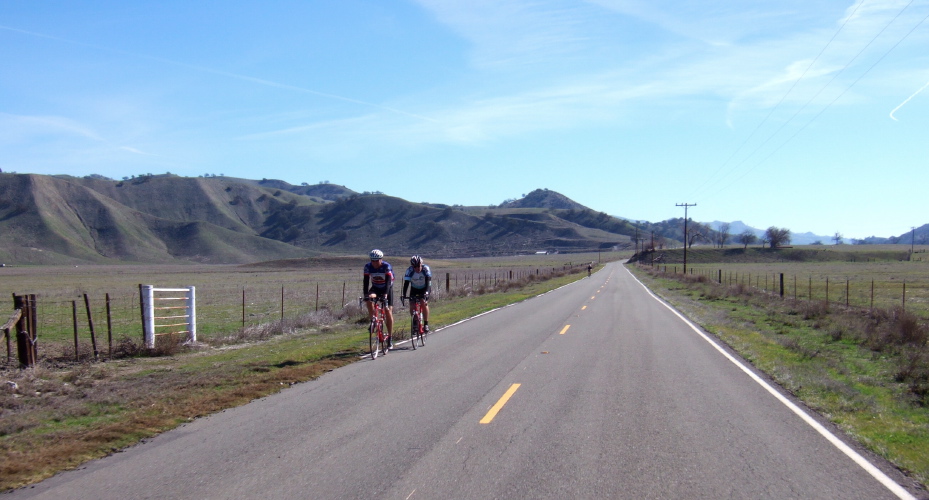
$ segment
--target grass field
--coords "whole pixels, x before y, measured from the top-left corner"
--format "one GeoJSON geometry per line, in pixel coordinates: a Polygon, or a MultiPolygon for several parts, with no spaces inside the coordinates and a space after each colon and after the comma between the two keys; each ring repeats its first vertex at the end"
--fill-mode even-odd
{"type": "MultiPolygon", "coordinates": [[[[354,304],[361,293],[362,268],[367,259],[361,256],[294,260],[238,266],[197,265],[181,266],[33,266],[0,268],[0,297],[8,297],[7,311],[13,312],[12,294],[33,294],[37,295],[39,357],[73,358],[75,329],[78,336],[78,355],[90,356],[90,323],[92,319],[99,350],[107,356],[111,340],[116,343],[123,338],[140,339],[142,334],[139,284],[170,288],[195,286],[197,302],[197,340],[203,342],[239,329],[292,318],[320,310],[339,311],[354,304]],[[89,297],[90,319],[84,302],[84,293],[89,297]],[[109,299],[109,316],[107,312],[107,295],[109,299]]],[[[433,297],[438,301],[449,295],[480,293],[504,282],[514,282],[532,275],[541,277],[603,258],[616,259],[625,254],[561,254],[427,261],[434,274],[433,297]]],[[[408,257],[388,257],[399,281],[408,265],[408,257]]],[[[403,285],[398,281],[393,290],[398,297],[403,285]]]]}
{"type": "MultiPolygon", "coordinates": [[[[925,246],[916,246],[911,258],[908,245],[904,249],[899,245],[841,245],[837,246],[808,246],[777,250],[751,248],[746,251],[742,249],[692,249],[688,251],[688,274],[703,275],[709,279],[731,285],[740,284],[780,294],[780,276],[784,275],[784,295],[793,298],[818,301],[828,300],[829,303],[867,308],[884,308],[900,306],[925,318],[929,317],[929,249],[925,246]]],[[[655,265],[667,272],[683,273],[683,250],[664,251],[662,261],[655,265]]]]}

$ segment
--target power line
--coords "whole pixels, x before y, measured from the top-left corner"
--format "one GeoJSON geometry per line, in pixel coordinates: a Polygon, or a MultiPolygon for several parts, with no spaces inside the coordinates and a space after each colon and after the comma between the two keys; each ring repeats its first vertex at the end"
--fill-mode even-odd
{"type": "MultiPolygon", "coordinates": [[[[746,157],[733,167],[727,171],[727,176],[743,165],[778,134],[804,110],[856,60],[916,1],[910,0],[865,46],[824,84],[815,95],[802,106],[785,122],[746,157]]],[[[722,191],[744,177],[766,161],[781,149],[822,114],[867,74],[926,20],[928,16],[918,23],[889,49],[870,67],[809,121],[800,128],[770,153],[753,166],[745,170],[737,177],[733,178],[717,191],[722,191]]],[[[779,106],[796,85],[799,80],[788,90],[775,107],[779,106]]],[[[826,46],[830,44],[852,16],[854,12],[846,20],[826,46]]],[[[773,108],[762,122],[766,122],[773,112],[773,108]]],[[[760,127],[760,124],[749,136],[749,140],[760,127]]],[[[741,150],[747,140],[737,149],[736,153],[741,150]]],[[[855,11],[861,6],[862,2],[857,5],[855,11]]],[[[825,47],[817,57],[818,59],[824,51],[825,47]]],[[[702,193],[703,185],[697,193],[702,193]]]]}
{"type": "Polygon", "coordinates": [[[889,49],[843,91],[824,107],[820,111],[776,148],[751,168],[742,173],[739,177],[735,178],[728,184],[724,188],[739,180],[766,161],[779,151],[801,132],[826,111],[875,67],[891,52],[921,25],[929,18],[929,15],[927,15],[889,49]]]}
{"type": "Polygon", "coordinates": [[[803,72],[793,83],[790,87],[765,117],[739,146],[713,174],[698,188],[696,192],[700,193],[704,186],[712,180],[745,146],[755,135],[792,92],[799,83],[806,75],[812,67],[820,58],[856,13],[865,0],[861,0],[856,5],[852,13],[848,15],[843,23],[835,32],[827,43],[823,47],[817,56],[810,63],[803,72]]]}

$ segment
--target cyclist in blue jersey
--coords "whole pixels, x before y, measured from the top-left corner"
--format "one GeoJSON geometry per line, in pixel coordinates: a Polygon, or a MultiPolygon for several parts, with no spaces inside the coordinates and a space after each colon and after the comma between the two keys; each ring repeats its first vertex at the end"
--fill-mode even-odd
{"type": "Polygon", "coordinates": [[[385,320],[388,336],[388,348],[393,348],[391,337],[393,324],[392,307],[393,302],[392,289],[394,278],[391,265],[383,260],[384,253],[378,249],[373,249],[369,255],[371,261],[364,266],[363,289],[363,295],[369,299],[366,303],[370,319],[374,314],[374,305],[372,301],[378,297],[386,297],[387,305],[385,312],[385,320]]]}
{"type": "MultiPolygon", "coordinates": [[[[418,255],[414,255],[410,260],[410,266],[407,270],[404,277],[402,296],[407,296],[407,291],[409,287],[409,298],[419,297],[423,299],[423,325],[426,332],[429,332],[429,310],[428,301],[432,275],[429,266],[425,264],[422,258],[418,255]]],[[[410,312],[413,313],[413,304],[411,300],[410,305],[410,312]]]]}

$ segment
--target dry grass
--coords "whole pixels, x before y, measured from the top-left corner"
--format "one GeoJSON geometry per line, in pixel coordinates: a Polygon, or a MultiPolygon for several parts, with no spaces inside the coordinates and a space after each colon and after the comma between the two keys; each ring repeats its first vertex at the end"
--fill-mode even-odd
{"type": "Polygon", "coordinates": [[[26,484],[121,448],[138,440],[174,427],[180,423],[265,396],[299,381],[309,380],[357,359],[357,351],[348,350],[314,359],[297,358],[280,361],[244,354],[226,362],[215,362],[200,366],[195,357],[186,360],[132,359],[104,364],[87,363],[70,366],[56,366],[47,362],[26,370],[10,370],[1,373],[4,385],[0,401],[0,488],[4,489],[26,484]],[[196,376],[190,373],[196,365],[196,376]],[[244,365],[249,370],[241,374],[244,365]]]}

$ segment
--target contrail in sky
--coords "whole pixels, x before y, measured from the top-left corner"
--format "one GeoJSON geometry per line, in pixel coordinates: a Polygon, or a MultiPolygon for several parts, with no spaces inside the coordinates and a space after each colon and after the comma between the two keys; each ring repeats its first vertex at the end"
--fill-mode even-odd
{"type": "Polygon", "coordinates": [[[905,105],[918,94],[924,90],[929,86],[929,81],[924,86],[919,89],[910,96],[899,105],[891,111],[889,115],[894,121],[898,121],[893,114],[905,105]]]}
{"type": "Polygon", "coordinates": [[[341,96],[257,78],[188,64],[158,57],[134,53],[76,41],[1,25],[0,29],[75,45],[87,47],[98,50],[146,59],[203,72],[277,88],[311,94],[331,99],[338,100],[375,108],[431,122],[438,123],[438,120],[386,106],[341,96]]]}

